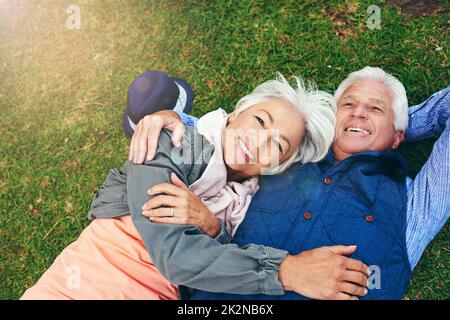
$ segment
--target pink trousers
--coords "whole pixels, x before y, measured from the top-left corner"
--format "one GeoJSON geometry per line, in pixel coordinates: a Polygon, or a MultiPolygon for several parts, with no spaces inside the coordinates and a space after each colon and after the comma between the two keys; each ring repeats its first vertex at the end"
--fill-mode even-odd
{"type": "Polygon", "coordinates": [[[79,238],[64,249],[51,266],[42,276],[35,285],[27,290],[21,298],[25,300],[34,299],[139,299],[179,299],[178,288],[162,276],[154,265],[138,233],[133,224],[130,215],[114,219],[97,219],[84,229],[79,238]]]}

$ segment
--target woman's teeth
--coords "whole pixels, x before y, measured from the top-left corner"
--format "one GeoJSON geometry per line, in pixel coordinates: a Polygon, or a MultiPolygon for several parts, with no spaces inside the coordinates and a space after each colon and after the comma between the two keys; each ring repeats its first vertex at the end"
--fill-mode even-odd
{"type": "Polygon", "coordinates": [[[255,159],[252,155],[248,149],[245,145],[240,138],[238,138],[238,142],[240,147],[244,153],[248,156],[250,160],[255,161],[255,159]]]}
{"type": "Polygon", "coordinates": [[[361,128],[357,127],[352,127],[348,128],[344,131],[360,132],[366,135],[369,135],[370,133],[370,132],[361,128]]]}

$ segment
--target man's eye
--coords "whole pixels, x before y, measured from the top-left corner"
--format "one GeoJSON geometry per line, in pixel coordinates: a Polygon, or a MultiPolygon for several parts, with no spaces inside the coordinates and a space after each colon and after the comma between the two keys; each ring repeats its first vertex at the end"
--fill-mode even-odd
{"type": "Polygon", "coordinates": [[[373,110],[382,112],[383,110],[381,108],[377,107],[373,106],[375,107],[372,107],[373,110]]]}
{"type": "Polygon", "coordinates": [[[257,116],[255,116],[255,117],[260,124],[264,127],[265,122],[264,121],[263,119],[257,116]]]}

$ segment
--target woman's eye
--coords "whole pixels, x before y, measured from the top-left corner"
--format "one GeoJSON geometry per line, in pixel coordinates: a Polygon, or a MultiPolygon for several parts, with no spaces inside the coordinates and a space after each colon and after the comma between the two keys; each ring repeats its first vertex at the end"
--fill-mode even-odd
{"type": "Polygon", "coordinates": [[[274,141],[275,144],[278,148],[281,154],[282,152],[283,154],[283,149],[280,143],[276,141],[274,141]]]}
{"type": "Polygon", "coordinates": [[[255,117],[259,123],[260,123],[263,127],[265,123],[263,119],[257,116],[255,116],[255,117]]]}

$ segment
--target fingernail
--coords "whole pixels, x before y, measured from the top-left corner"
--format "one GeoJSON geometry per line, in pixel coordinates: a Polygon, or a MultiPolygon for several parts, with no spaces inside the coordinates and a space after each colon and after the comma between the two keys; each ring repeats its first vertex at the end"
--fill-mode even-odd
{"type": "Polygon", "coordinates": [[[148,212],[147,211],[143,211],[142,214],[144,216],[148,216],[148,212]]]}
{"type": "Polygon", "coordinates": [[[364,289],[364,295],[367,295],[368,294],[368,290],[366,289],[364,289]]]}
{"type": "Polygon", "coordinates": [[[371,275],[371,271],[369,268],[367,271],[367,276],[370,276],[371,275]]]}

